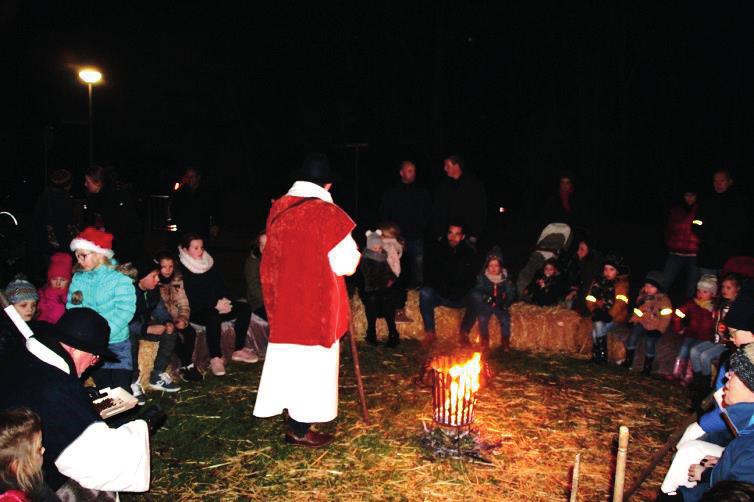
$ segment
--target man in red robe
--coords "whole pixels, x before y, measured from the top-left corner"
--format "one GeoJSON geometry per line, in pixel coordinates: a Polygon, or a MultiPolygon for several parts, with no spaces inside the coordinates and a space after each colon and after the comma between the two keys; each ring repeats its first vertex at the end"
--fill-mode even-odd
{"type": "Polygon", "coordinates": [[[288,426],[285,439],[289,444],[312,447],[326,446],[334,436],[310,430],[311,423],[329,422],[337,417],[339,357],[339,339],[348,331],[350,312],[344,276],[353,274],[361,256],[351,234],[355,224],[343,210],[333,203],[329,191],[335,178],[326,157],[320,154],[310,154],[296,174],[296,181],[286,195],[274,201],[267,222],[267,242],[260,267],[263,296],[270,327],[270,338],[254,410],[256,417],[270,417],[288,411],[288,426]]]}

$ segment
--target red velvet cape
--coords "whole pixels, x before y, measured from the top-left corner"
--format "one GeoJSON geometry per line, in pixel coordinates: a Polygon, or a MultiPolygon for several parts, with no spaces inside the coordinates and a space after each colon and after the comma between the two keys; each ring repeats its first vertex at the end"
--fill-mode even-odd
{"type": "Polygon", "coordinates": [[[330,267],[327,253],[355,229],[355,224],[345,212],[336,205],[315,198],[306,199],[286,195],[277,200],[272,206],[267,222],[267,242],[261,259],[260,274],[264,302],[270,326],[270,342],[306,345],[319,345],[328,348],[348,331],[350,311],[344,278],[335,275],[330,267]]]}

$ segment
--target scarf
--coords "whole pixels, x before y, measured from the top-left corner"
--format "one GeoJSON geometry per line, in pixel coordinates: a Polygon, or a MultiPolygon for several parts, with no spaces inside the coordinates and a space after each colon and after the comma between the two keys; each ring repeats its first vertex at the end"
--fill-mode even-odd
{"type": "Polygon", "coordinates": [[[179,246],[178,249],[180,262],[191,272],[197,274],[201,274],[206,272],[213,267],[214,261],[210,254],[205,250],[201,258],[200,259],[196,259],[190,256],[186,250],[179,246]]]}
{"type": "Polygon", "coordinates": [[[364,252],[364,258],[373,260],[379,262],[383,262],[383,263],[387,261],[387,255],[384,251],[380,252],[373,251],[372,249],[366,249],[364,252]]]}
{"type": "Polygon", "coordinates": [[[505,275],[501,273],[502,274],[496,275],[492,275],[486,272],[484,274],[487,279],[494,285],[496,285],[502,283],[505,278],[505,275]]]}
{"type": "Polygon", "coordinates": [[[694,300],[695,303],[706,310],[711,311],[713,310],[713,302],[710,298],[710,300],[700,300],[696,298],[694,300]]]}

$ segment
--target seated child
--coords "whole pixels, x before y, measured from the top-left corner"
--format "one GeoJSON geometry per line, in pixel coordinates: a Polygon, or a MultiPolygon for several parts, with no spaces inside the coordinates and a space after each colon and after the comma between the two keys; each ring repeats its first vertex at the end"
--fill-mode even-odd
{"type": "Polygon", "coordinates": [[[405,274],[401,274],[402,270],[402,263],[404,259],[404,242],[400,234],[400,229],[396,223],[390,222],[384,222],[379,225],[378,229],[382,234],[383,249],[387,252],[387,260],[391,270],[396,277],[396,281],[393,287],[393,296],[395,312],[395,323],[408,323],[412,322],[405,312],[405,305],[407,300],[408,278],[405,274]]]}
{"type": "Polygon", "coordinates": [[[496,245],[487,255],[482,272],[477,276],[476,283],[471,293],[470,308],[474,308],[476,314],[479,320],[480,339],[483,350],[489,349],[489,321],[491,316],[496,316],[501,325],[502,345],[504,351],[510,350],[510,317],[508,309],[515,299],[515,286],[508,276],[508,272],[503,266],[503,260],[499,249],[496,245]]]}
{"type": "Polygon", "coordinates": [[[5,290],[5,295],[8,300],[14,307],[24,321],[29,322],[34,318],[37,310],[37,303],[39,298],[36,287],[31,283],[23,278],[20,274],[16,279],[9,283],[5,290]]]}
{"type": "Polygon", "coordinates": [[[50,488],[44,483],[42,470],[44,449],[42,445],[42,430],[41,421],[38,415],[27,408],[17,408],[0,412],[0,501],[27,502],[42,500],[58,500],[50,488]]]}
{"type": "Polygon", "coordinates": [[[50,262],[47,273],[47,283],[43,287],[39,289],[38,320],[50,323],[55,324],[65,312],[68,293],[68,288],[72,275],[72,257],[70,253],[56,252],[50,258],[50,262]]]}
{"type": "Polygon", "coordinates": [[[556,305],[562,301],[567,291],[567,285],[559,270],[556,258],[550,258],[545,261],[542,269],[536,275],[525,291],[525,295],[530,297],[533,304],[540,306],[551,306],[556,305]]]}
{"type": "Polygon", "coordinates": [[[367,245],[360,264],[360,268],[364,279],[364,286],[360,296],[364,305],[368,324],[366,338],[367,344],[378,345],[376,334],[376,320],[380,317],[385,319],[388,327],[389,337],[385,347],[396,347],[399,342],[399,334],[396,327],[394,317],[395,313],[392,287],[397,279],[388,262],[388,252],[383,248],[382,239],[382,232],[378,230],[374,232],[367,231],[367,245]]]}
{"type": "Polygon", "coordinates": [[[683,337],[683,341],[676,357],[671,378],[685,386],[689,385],[693,380],[694,375],[693,367],[689,362],[690,352],[692,348],[704,342],[712,342],[715,328],[713,314],[714,304],[713,302],[717,292],[717,278],[713,275],[703,275],[697,284],[697,291],[695,297],[691,299],[675,310],[675,314],[672,320],[672,327],[674,332],[683,337]]]}
{"type": "Polygon", "coordinates": [[[642,374],[649,376],[656,353],[655,349],[657,341],[669,326],[673,312],[670,300],[663,290],[663,274],[658,271],[650,271],[645,278],[644,285],[636,301],[636,306],[629,321],[633,326],[626,344],[627,356],[622,365],[627,368],[632,368],[635,352],[639,338],[643,333],[645,344],[645,356],[642,374]]]}
{"type": "Polygon", "coordinates": [[[627,310],[629,285],[628,278],[628,272],[624,266],[622,258],[614,254],[608,254],[604,262],[602,276],[593,282],[585,299],[587,310],[591,313],[593,324],[592,334],[593,342],[593,354],[592,361],[599,364],[607,363],[607,333],[619,324],[628,321],[628,314],[627,310]]]}

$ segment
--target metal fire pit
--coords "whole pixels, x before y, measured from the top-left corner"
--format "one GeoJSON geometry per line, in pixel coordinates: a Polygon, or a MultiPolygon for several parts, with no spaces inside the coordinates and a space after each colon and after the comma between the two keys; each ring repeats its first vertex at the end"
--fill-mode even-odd
{"type": "Polygon", "coordinates": [[[479,389],[479,382],[481,370],[481,354],[477,352],[465,361],[455,357],[441,356],[433,358],[429,363],[429,369],[433,384],[433,420],[440,425],[450,427],[458,427],[469,426],[473,423],[476,395],[479,389]]]}

